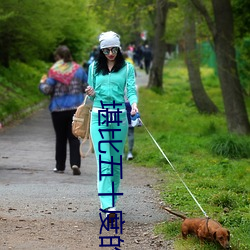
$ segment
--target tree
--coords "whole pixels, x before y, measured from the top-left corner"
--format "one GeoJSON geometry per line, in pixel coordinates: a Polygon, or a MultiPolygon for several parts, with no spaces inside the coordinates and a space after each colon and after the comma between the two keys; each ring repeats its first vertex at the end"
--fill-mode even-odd
{"type": "Polygon", "coordinates": [[[118,33],[121,37],[122,46],[125,50],[125,46],[131,42],[140,43],[141,41],[140,35],[141,31],[145,29],[145,25],[147,28],[148,34],[151,35],[152,26],[152,19],[154,15],[154,4],[155,0],[142,0],[138,1],[130,0],[110,0],[107,5],[107,0],[93,0],[91,5],[97,17],[98,23],[101,24],[102,30],[99,31],[112,30],[118,33]]]}
{"type": "Polygon", "coordinates": [[[250,35],[250,29],[249,31],[250,23],[250,13],[247,11],[245,10],[249,10],[250,6],[250,1],[248,0],[232,0],[232,5],[234,17],[235,30],[235,34],[237,38],[243,38],[250,35]]]}
{"type": "MultiPolygon", "coordinates": [[[[87,27],[95,27],[95,20],[89,14],[93,13],[85,10],[89,1],[82,0],[71,2],[62,0],[52,1],[36,0],[34,9],[34,0],[19,1],[13,0],[1,0],[0,3],[0,63],[8,68],[11,59],[27,62],[37,59],[48,60],[55,48],[60,44],[65,43],[71,50],[74,58],[82,60],[82,52],[92,43],[94,35],[93,29],[87,27]]],[[[89,48],[94,45],[91,44],[89,48]]]]}
{"type": "Polygon", "coordinates": [[[166,48],[166,43],[164,39],[164,38],[166,27],[167,14],[169,9],[178,6],[174,3],[170,2],[167,0],[157,0],[156,3],[155,27],[155,31],[153,45],[154,53],[152,65],[150,72],[149,81],[148,86],[149,88],[154,87],[161,89],[163,88],[163,83],[162,79],[163,75],[163,70],[165,58],[166,48]]]}
{"type": "Polygon", "coordinates": [[[200,59],[199,55],[197,51],[196,36],[196,30],[195,19],[194,14],[190,14],[193,13],[193,7],[188,2],[185,8],[185,24],[184,33],[185,47],[184,47],[186,58],[186,62],[188,71],[189,79],[191,90],[196,106],[200,113],[207,113],[209,114],[218,112],[218,108],[216,106],[211,100],[207,94],[202,83],[200,72],[200,59]]]}
{"type": "Polygon", "coordinates": [[[238,66],[240,77],[241,84],[244,89],[244,94],[250,96],[250,80],[249,82],[250,76],[250,28],[249,30],[250,24],[250,13],[246,10],[250,8],[250,1],[246,0],[232,0],[232,4],[234,19],[234,26],[235,30],[236,42],[238,66]]]}
{"type": "Polygon", "coordinates": [[[243,93],[238,74],[234,44],[233,19],[232,9],[231,7],[230,0],[212,0],[212,4],[214,16],[214,22],[203,3],[199,0],[191,0],[191,1],[197,9],[204,17],[212,35],[218,68],[218,73],[221,86],[224,105],[228,129],[231,132],[239,134],[250,134],[250,125],[244,100],[243,93]]]}

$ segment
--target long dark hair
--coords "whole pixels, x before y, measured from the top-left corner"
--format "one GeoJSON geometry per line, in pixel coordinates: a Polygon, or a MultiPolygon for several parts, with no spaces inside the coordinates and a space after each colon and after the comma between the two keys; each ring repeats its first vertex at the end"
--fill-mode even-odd
{"type": "MultiPolygon", "coordinates": [[[[98,74],[100,73],[104,75],[109,74],[109,71],[107,63],[107,59],[105,55],[103,53],[101,49],[98,57],[96,65],[96,73],[98,74]]],[[[126,65],[125,60],[119,48],[117,54],[117,55],[115,59],[115,64],[112,70],[112,72],[117,72],[126,65]]]]}

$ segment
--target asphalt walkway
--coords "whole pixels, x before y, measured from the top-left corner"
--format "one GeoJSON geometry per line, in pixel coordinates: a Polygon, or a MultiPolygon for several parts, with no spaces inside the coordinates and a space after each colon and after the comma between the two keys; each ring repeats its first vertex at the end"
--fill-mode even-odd
{"type": "MultiPolygon", "coordinates": [[[[38,220],[46,218],[58,221],[63,220],[92,222],[99,222],[99,199],[97,195],[96,182],[96,162],[93,154],[82,160],[81,170],[83,175],[74,177],[68,163],[64,174],[57,174],[52,171],[55,165],[54,155],[55,141],[54,133],[49,111],[46,106],[13,126],[6,128],[0,129],[0,218],[21,217],[25,219],[31,219],[38,220]]],[[[151,225],[166,220],[167,214],[159,209],[159,199],[156,191],[152,187],[159,181],[156,170],[133,167],[126,162],[123,166],[123,173],[124,179],[122,180],[121,191],[125,194],[120,198],[117,208],[123,211],[126,223],[133,222],[143,225],[148,223],[151,225]]],[[[137,82],[138,86],[143,86],[147,81],[147,76],[142,72],[138,72],[137,77],[137,82]]],[[[0,249],[27,249],[16,246],[11,248],[7,248],[8,244],[15,244],[12,242],[7,242],[0,236],[0,249]]],[[[155,249],[149,246],[149,248],[140,248],[143,249],[155,249]]],[[[46,249],[37,247],[31,249],[46,249]]],[[[92,247],[87,249],[100,249],[92,247]]]]}

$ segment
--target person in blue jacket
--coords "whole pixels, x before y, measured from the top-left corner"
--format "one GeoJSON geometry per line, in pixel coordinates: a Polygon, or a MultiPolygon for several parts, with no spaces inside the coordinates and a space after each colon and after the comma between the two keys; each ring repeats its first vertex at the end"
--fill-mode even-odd
{"type": "Polygon", "coordinates": [[[98,194],[100,199],[102,211],[106,212],[106,216],[114,217],[116,209],[115,205],[117,201],[118,195],[113,195],[119,191],[120,181],[122,178],[122,156],[128,130],[128,123],[124,95],[126,88],[127,98],[131,105],[131,115],[138,113],[137,103],[138,102],[135,81],[135,70],[133,65],[125,61],[121,52],[120,41],[120,36],[113,31],[103,32],[99,37],[100,47],[100,52],[98,58],[90,65],[88,75],[88,82],[89,86],[86,88],[86,92],[93,101],[93,105],[91,117],[90,132],[94,147],[97,164],[97,182],[98,194]]]}
{"type": "Polygon", "coordinates": [[[51,96],[49,107],[51,113],[52,121],[56,137],[56,150],[55,155],[56,165],[53,171],[57,173],[64,173],[66,166],[67,146],[67,142],[69,142],[69,149],[70,165],[73,171],[73,175],[80,175],[81,173],[80,169],[81,159],[79,150],[80,142],[72,133],[72,118],[78,106],[81,105],[84,99],[84,95],[87,81],[87,75],[83,68],[80,65],[73,61],[70,50],[67,46],[62,45],[57,48],[54,55],[56,61],[49,71],[47,75],[42,78],[39,87],[40,91],[45,94],[51,96]]]}

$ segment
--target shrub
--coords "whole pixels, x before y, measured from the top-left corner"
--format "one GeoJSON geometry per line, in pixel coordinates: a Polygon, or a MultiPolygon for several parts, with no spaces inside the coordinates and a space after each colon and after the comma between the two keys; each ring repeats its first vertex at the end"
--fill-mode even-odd
{"type": "Polygon", "coordinates": [[[245,158],[249,158],[250,154],[250,150],[249,141],[247,142],[248,138],[242,138],[238,136],[234,135],[222,135],[218,137],[217,137],[212,140],[211,146],[211,150],[213,154],[234,159],[245,158]]]}
{"type": "Polygon", "coordinates": [[[223,208],[227,208],[232,209],[236,207],[237,205],[235,199],[234,199],[232,194],[230,194],[227,192],[220,192],[222,193],[215,194],[212,198],[210,202],[212,205],[223,208]]]}

